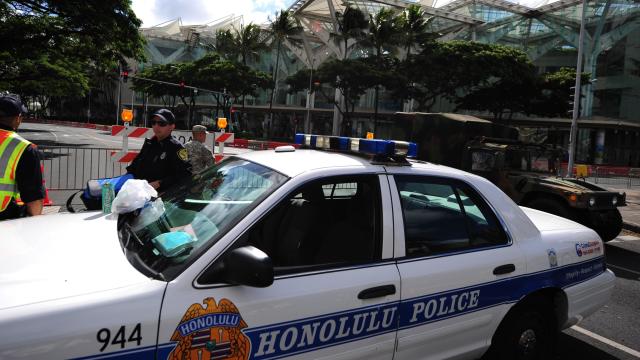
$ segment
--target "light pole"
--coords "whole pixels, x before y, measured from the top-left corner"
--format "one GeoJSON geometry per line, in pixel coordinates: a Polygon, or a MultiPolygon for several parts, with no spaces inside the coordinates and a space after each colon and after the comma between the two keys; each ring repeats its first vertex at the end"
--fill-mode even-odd
{"type": "Polygon", "coordinates": [[[118,68],[118,99],[116,113],[116,125],[120,124],[119,123],[120,115],[121,100],[122,84],[122,69],[120,65],[118,68]]]}
{"type": "Polygon", "coordinates": [[[577,122],[579,116],[581,84],[581,78],[583,58],[583,48],[585,29],[585,19],[588,0],[583,0],[580,31],[578,49],[578,54],[574,95],[574,101],[572,115],[572,119],[569,143],[569,156],[567,170],[567,177],[569,177],[573,172],[575,158],[577,131],[578,133],[577,122]]]}
{"type": "Polygon", "coordinates": [[[309,133],[310,132],[311,110],[312,101],[311,96],[312,98],[313,75],[314,65],[315,59],[312,58],[311,61],[308,92],[307,95],[307,111],[305,120],[304,129],[305,133],[309,133]]]}

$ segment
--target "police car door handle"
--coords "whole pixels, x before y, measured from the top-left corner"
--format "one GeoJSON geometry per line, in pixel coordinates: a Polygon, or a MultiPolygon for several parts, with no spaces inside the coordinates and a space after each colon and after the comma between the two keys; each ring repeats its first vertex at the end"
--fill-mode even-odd
{"type": "Polygon", "coordinates": [[[513,264],[507,264],[496,267],[493,271],[493,274],[496,275],[501,275],[510,273],[515,271],[516,269],[515,265],[513,264]]]}
{"type": "Polygon", "coordinates": [[[358,299],[368,299],[380,297],[395,294],[396,290],[395,285],[386,285],[382,286],[373,287],[362,291],[358,294],[358,299]]]}

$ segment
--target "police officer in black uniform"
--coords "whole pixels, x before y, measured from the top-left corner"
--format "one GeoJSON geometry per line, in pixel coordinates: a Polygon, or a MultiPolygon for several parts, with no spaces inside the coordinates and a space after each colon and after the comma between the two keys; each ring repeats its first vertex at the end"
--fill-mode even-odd
{"type": "Polygon", "coordinates": [[[151,124],[154,135],[151,139],[146,139],[144,144],[139,154],[127,168],[127,172],[133,174],[136,179],[144,179],[148,181],[150,185],[160,192],[164,192],[180,179],[187,178],[191,176],[190,164],[188,160],[188,154],[184,146],[173,137],[171,133],[175,127],[175,116],[169,109],[160,109],[151,115],[151,124]]]}

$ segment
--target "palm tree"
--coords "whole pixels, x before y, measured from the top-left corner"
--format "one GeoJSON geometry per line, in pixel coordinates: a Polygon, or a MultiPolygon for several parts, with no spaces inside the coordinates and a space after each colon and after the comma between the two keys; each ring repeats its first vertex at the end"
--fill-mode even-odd
{"type": "MultiPolygon", "coordinates": [[[[267,44],[261,39],[262,31],[258,25],[251,23],[246,26],[241,26],[240,30],[236,32],[234,39],[235,49],[239,52],[241,63],[246,67],[248,61],[254,61],[258,62],[260,58],[260,53],[267,50],[268,48],[267,44]]],[[[245,102],[246,95],[242,95],[242,108],[244,111],[246,100],[245,102]]]]}
{"type": "Polygon", "coordinates": [[[429,33],[427,32],[429,20],[425,19],[425,13],[421,6],[414,4],[412,4],[399,14],[397,21],[399,26],[399,30],[402,34],[401,43],[404,47],[406,54],[405,60],[409,60],[411,53],[411,49],[421,44],[429,37],[429,33]]]}
{"type": "Polygon", "coordinates": [[[352,47],[356,46],[366,35],[366,30],[369,24],[365,14],[359,9],[348,5],[343,12],[335,12],[338,28],[336,33],[332,33],[331,35],[342,47],[344,45],[343,60],[347,58],[349,53],[349,40],[356,40],[351,46],[352,47]]]}
{"type": "MultiPolygon", "coordinates": [[[[369,31],[365,42],[374,50],[375,64],[378,71],[383,72],[384,55],[393,53],[400,37],[400,29],[393,10],[388,8],[381,8],[375,15],[370,16],[369,27],[369,31]]],[[[379,85],[375,85],[374,108],[374,134],[377,129],[377,122],[379,95],[379,85]]]]}
{"type": "Polygon", "coordinates": [[[240,30],[236,32],[234,41],[237,50],[240,54],[242,64],[246,66],[248,61],[259,61],[261,52],[269,49],[265,42],[261,39],[262,31],[258,25],[250,23],[246,26],[241,26],[240,30]]]}
{"type": "MultiPolygon", "coordinates": [[[[435,17],[427,19],[424,11],[421,6],[414,4],[407,7],[403,12],[399,14],[397,19],[401,34],[401,43],[406,52],[405,59],[405,64],[409,65],[411,62],[411,52],[412,48],[422,47],[423,49],[429,45],[428,43],[435,40],[439,34],[428,32],[430,23],[435,17]]],[[[413,100],[411,100],[409,106],[411,112],[413,108],[413,100]]],[[[410,87],[413,88],[415,84],[411,83],[410,87]]],[[[410,73],[406,76],[410,79],[410,73]]]]}
{"type": "Polygon", "coordinates": [[[230,29],[218,29],[215,34],[215,40],[211,43],[207,44],[206,47],[211,51],[215,52],[222,57],[229,60],[236,60],[238,56],[238,50],[236,46],[236,42],[234,36],[230,29]]]}
{"type": "Polygon", "coordinates": [[[269,105],[270,123],[270,129],[273,121],[273,116],[272,109],[275,93],[277,89],[278,83],[279,62],[282,45],[283,42],[293,36],[298,34],[303,31],[302,27],[298,26],[290,13],[285,10],[280,10],[280,13],[276,15],[276,18],[270,23],[270,31],[272,36],[276,43],[276,61],[274,75],[274,87],[271,93],[269,105]]]}

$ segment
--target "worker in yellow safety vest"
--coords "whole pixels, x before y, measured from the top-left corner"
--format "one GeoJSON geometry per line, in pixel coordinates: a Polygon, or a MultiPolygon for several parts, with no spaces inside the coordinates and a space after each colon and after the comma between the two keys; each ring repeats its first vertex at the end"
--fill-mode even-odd
{"type": "Polygon", "coordinates": [[[33,216],[42,214],[45,191],[42,181],[42,175],[40,164],[39,155],[34,145],[20,136],[16,132],[22,120],[22,116],[28,112],[18,97],[13,95],[2,95],[0,99],[0,220],[11,219],[29,215],[33,216]],[[16,200],[19,195],[24,205],[19,205],[16,200]]]}

